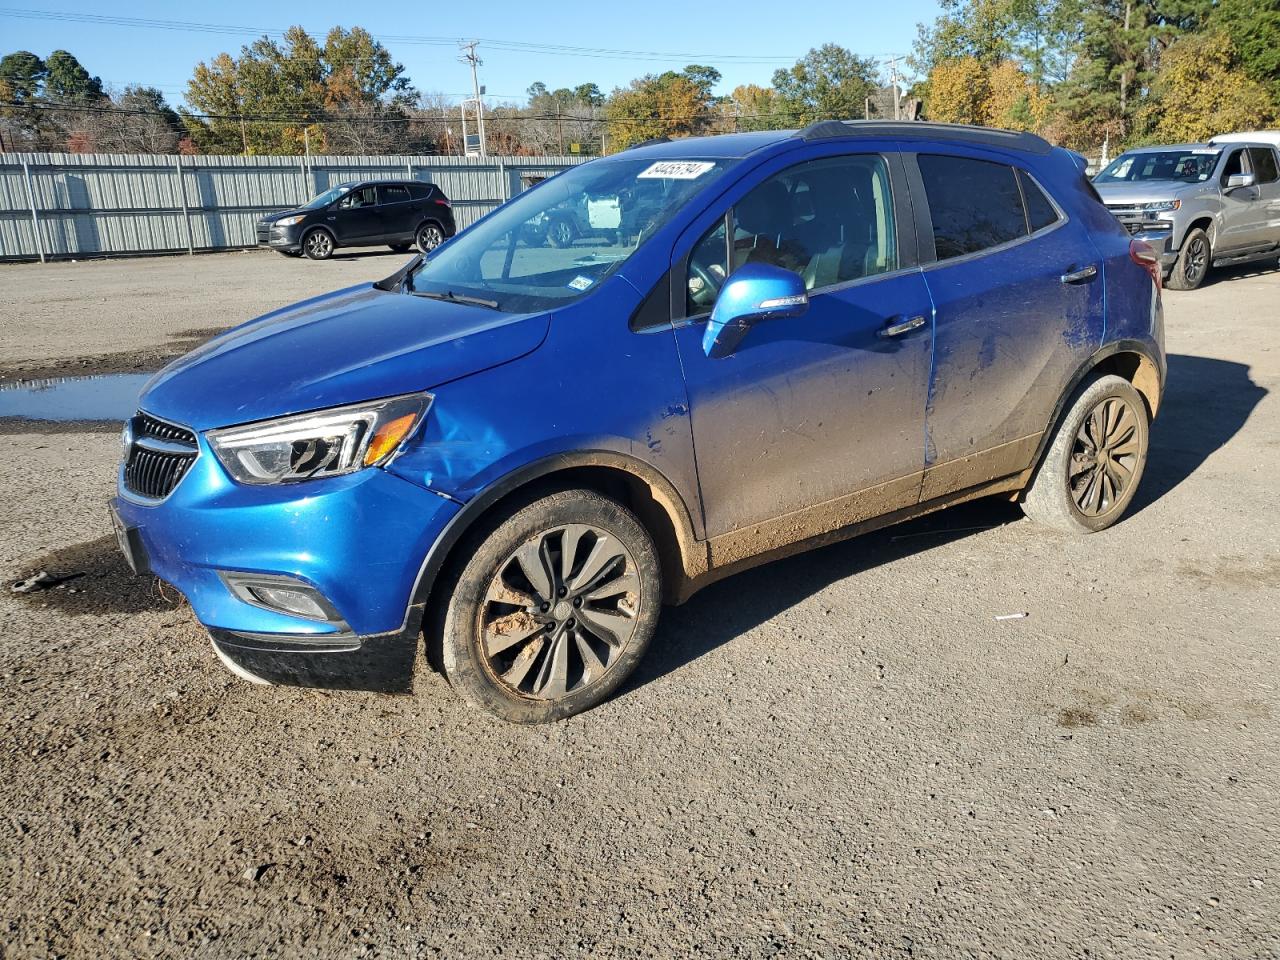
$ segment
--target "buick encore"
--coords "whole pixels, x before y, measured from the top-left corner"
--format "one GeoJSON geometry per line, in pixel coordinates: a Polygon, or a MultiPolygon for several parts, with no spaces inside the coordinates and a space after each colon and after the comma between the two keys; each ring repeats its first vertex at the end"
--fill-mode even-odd
{"type": "Polygon", "coordinates": [[[1101,531],[1119,520],[1138,488],[1165,379],[1159,260],[1099,203],[1078,157],[1029,134],[936,124],[826,121],[803,129],[651,143],[573,167],[516,198],[393,276],[303,301],[230,330],[156,374],[127,425],[113,513],[119,542],[134,569],[165,579],[185,595],[225,666],[251,681],[407,692],[422,656],[468,701],[511,721],[542,723],[596,706],[625,682],[654,638],[662,605],[681,603],[703,585],[748,566],[983,496],[1014,498],[1032,519],[1076,534],[1101,531]],[[599,220],[563,246],[541,243],[530,226],[569,206],[599,220]]]}

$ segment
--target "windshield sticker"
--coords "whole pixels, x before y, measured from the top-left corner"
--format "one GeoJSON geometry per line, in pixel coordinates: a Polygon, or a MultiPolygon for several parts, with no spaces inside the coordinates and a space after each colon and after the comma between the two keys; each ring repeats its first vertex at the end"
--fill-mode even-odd
{"type": "Polygon", "coordinates": [[[1220,152],[1216,149],[1206,148],[1200,148],[1189,151],[1194,155],[1215,155],[1220,152]]]}
{"type": "Polygon", "coordinates": [[[579,291],[584,291],[592,285],[593,281],[590,277],[579,275],[569,282],[567,286],[572,289],[579,291]]]}
{"type": "Polygon", "coordinates": [[[655,178],[681,180],[694,180],[714,168],[714,162],[696,161],[660,161],[653,164],[637,175],[637,179],[650,179],[655,178]]]}

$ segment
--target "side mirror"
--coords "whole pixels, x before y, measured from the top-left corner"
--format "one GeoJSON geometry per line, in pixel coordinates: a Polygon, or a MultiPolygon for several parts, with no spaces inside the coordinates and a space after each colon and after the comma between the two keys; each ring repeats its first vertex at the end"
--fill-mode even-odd
{"type": "Polygon", "coordinates": [[[809,301],[803,280],[795,273],[772,265],[756,263],[744,265],[731,276],[721,290],[704,333],[703,352],[710,358],[723,358],[733,353],[752,326],[762,321],[801,316],[808,310],[809,301]]]}
{"type": "Polygon", "coordinates": [[[1241,188],[1252,187],[1255,183],[1255,177],[1253,174],[1239,173],[1230,175],[1227,179],[1225,190],[1228,192],[1241,188]]]}

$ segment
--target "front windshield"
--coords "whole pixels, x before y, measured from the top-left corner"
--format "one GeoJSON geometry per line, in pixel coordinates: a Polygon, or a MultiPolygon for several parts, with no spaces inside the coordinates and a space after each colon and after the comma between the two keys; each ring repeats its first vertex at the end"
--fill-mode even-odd
{"type": "Polygon", "coordinates": [[[1110,183],[1156,181],[1202,182],[1210,178],[1220,155],[1220,150],[1209,148],[1183,148],[1167,150],[1126,153],[1117,158],[1095,177],[1095,183],[1110,183]]]}
{"type": "Polygon", "coordinates": [[[317,209],[325,207],[352,189],[349,185],[342,185],[333,188],[323,193],[304,204],[297,209],[317,209]]]}
{"type": "Polygon", "coordinates": [[[582,296],[627,260],[643,242],[670,219],[690,197],[722,174],[733,161],[609,158],[573,167],[509,202],[441,247],[410,276],[406,289],[417,294],[480,298],[507,312],[529,312],[548,309],[582,296]]]}

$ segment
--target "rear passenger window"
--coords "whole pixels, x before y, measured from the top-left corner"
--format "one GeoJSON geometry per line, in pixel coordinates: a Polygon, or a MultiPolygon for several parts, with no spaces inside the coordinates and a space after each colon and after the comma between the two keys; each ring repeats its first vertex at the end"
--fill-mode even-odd
{"type": "Polygon", "coordinates": [[[410,199],[409,191],[405,186],[393,185],[387,185],[380,188],[382,195],[382,203],[386,204],[408,202],[410,199]]]}
{"type": "Polygon", "coordinates": [[[1274,151],[1269,148],[1249,148],[1250,159],[1257,183],[1270,183],[1280,179],[1280,173],[1277,169],[1277,164],[1274,151]]]}
{"type": "Polygon", "coordinates": [[[1017,175],[1023,191],[1023,196],[1026,204],[1027,218],[1031,231],[1035,232],[1056,222],[1059,218],[1058,212],[1039,186],[1024,172],[1019,170],[1017,175]]]}
{"type": "Polygon", "coordinates": [[[1004,164],[959,157],[921,154],[918,158],[932,220],[937,259],[943,260],[981,251],[1028,235],[1027,223],[1013,167],[1004,164]]]}

